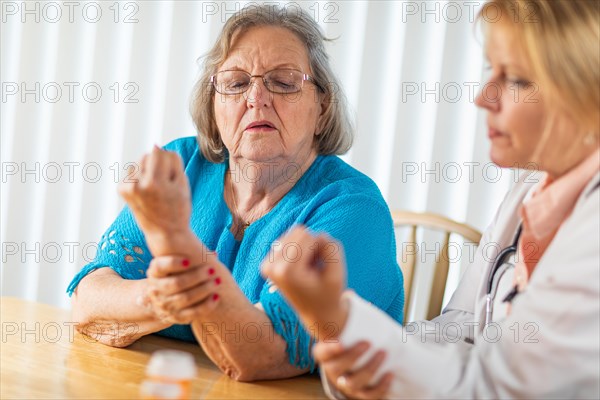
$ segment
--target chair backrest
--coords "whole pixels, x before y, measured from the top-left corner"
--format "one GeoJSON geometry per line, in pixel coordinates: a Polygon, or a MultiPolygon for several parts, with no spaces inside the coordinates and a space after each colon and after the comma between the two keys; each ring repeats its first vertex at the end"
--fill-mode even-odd
{"type": "Polygon", "coordinates": [[[400,264],[404,278],[405,297],[404,314],[406,320],[411,307],[414,272],[418,257],[417,234],[417,227],[441,231],[445,233],[443,244],[440,251],[436,258],[435,268],[433,272],[433,278],[427,308],[426,319],[429,320],[440,315],[450,262],[448,252],[451,234],[459,234],[468,242],[479,243],[482,233],[467,224],[457,222],[444,216],[431,213],[423,213],[404,211],[393,211],[392,216],[395,227],[407,226],[411,228],[405,246],[398,246],[403,249],[412,249],[401,256],[403,260],[400,264]]]}

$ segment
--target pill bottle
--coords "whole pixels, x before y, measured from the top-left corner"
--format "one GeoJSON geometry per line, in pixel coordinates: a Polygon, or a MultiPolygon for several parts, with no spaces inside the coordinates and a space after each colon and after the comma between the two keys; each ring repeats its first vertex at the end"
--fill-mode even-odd
{"type": "Polygon", "coordinates": [[[196,375],[196,368],[193,356],[189,353],[176,350],[160,350],[154,352],[146,368],[146,378],[142,383],[140,389],[141,397],[148,400],[169,399],[176,399],[185,400],[190,399],[192,381],[196,375]]]}

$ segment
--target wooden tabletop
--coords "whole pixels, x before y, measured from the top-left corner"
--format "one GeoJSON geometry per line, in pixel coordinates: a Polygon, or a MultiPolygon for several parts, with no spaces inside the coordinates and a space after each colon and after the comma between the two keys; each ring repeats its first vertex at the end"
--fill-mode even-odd
{"type": "Polygon", "coordinates": [[[132,399],[139,398],[140,383],[145,379],[145,367],[153,351],[160,349],[177,349],[192,353],[195,357],[198,373],[192,387],[192,399],[308,399],[325,398],[320,382],[316,376],[304,376],[291,379],[250,383],[237,382],[222,374],[197,345],[151,335],[143,338],[127,348],[114,348],[104,345],[76,332],[68,311],[51,306],[8,297],[0,297],[1,309],[0,317],[2,325],[0,379],[0,399],[31,399],[35,398],[54,399],[132,399]]]}

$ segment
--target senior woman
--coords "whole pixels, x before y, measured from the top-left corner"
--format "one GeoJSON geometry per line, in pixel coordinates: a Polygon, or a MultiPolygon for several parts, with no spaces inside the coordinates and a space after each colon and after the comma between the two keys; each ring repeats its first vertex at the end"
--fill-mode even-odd
{"type": "Polygon", "coordinates": [[[533,183],[529,175],[511,190],[482,239],[477,254],[441,316],[402,327],[353,293],[342,294],[344,269],[343,260],[328,260],[324,268],[313,268],[322,247],[330,239],[311,235],[298,227],[283,242],[293,242],[304,250],[302,258],[291,264],[278,254],[264,264],[263,271],[281,288],[307,325],[336,321],[342,328],[337,342],[317,343],[314,353],[323,373],[325,386],[332,389],[331,396],[362,398],[600,398],[600,282],[598,273],[600,262],[600,52],[600,2],[594,1],[492,0],[484,6],[481,16],[502,16],[495,23],[484,21],[487,57],[491,65],[490,92],[483,91],[475,102],[487,112],[492,161],[501,167],[536,165],[545,173],[539,183],[533,183]],[[506,250],[494,255],[488,252],[499,245],[506,250]]]}
{"type": "MultiPolygon", "coordinates": [[[[344,153],[351,145],[351,128],[339,86],[330,68],[321,30],[308,15],[274,7],[264,6],[244,9],[229,19],[205,61],[196,89],[191,111],[199,133],[198,138],[179,139],[143,157],[139,170],[119,187],[128,204],[101,239],[96,259],[80,271],[67,290],[73,294],[73,312],[81,331],[99,338],[102,343],[124,347],[146,334],[157,332],[167,336],[198,342],[220,369],[236,380],[274,379],[296,376],[312,369],[311,338],[275,286],[261,277],[259,265],[271,249],[280,247],[277,239],[295,224],[302,224],[317,232],[326,232],[354,251],[346,251],[350,284],[357,292],[387,312],[396,322],[402,319],[403,298],[402,277],[395,258],[395,242],[390,212],[374,183],[334,155],[344,153]]],[[[281,249],[291,261],[300,255],[293,244],[281,249]]],[[[332,245],[322,250],[333,258],[340,249],[332,245]]],[[[335,335],[335,327],[330,325],[328,334],[335,335]]]]}

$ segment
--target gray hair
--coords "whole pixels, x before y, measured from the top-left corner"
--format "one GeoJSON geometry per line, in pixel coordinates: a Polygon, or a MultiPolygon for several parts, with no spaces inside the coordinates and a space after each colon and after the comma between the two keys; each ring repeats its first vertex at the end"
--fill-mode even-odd
{"type": "Polygon", "coordinates": [[[204,157],[211,162],[218,163],[225,161],[226,150],[217,127],[214,114],[214,88],[209,79],[215,73],[228,56],[234,36],[256,26],[273,26],[285,28],[297,35],[306,46],[312,75],[317,87],[324,95],[325,110],[315,140],[315,149],[319,155],[345,154],[352,146],[354,128],[349,115],[346,99],[338,80],[332,70],[324,43],[329,40],[312,17],[297,7],[293,10],[271,5],[259,5],[253,4],[240,10],[227,20],[214,46],[203,58],[201,66],[202,72],[193,90],[190,111],[198,132],[198,141],[204,157]]]}

